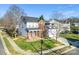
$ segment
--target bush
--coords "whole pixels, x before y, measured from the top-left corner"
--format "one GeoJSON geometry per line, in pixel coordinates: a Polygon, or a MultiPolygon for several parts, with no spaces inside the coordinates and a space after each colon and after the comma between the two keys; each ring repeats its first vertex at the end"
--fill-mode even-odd
{"type": "Polygon", "coordinates": [[[77,26],[71,26],[71,30],[72,32],[75,31],[79,31],[79,27],[77,26]]]}
{"type": "Polygon", "coordinates": [[[18,32],[14,33],[15,29],[5,29],[5,31],[9,36],[14,37],[16,36],[14,35],[16,34],[17,37],[18,34],[17,33],[18,32]]]}
{"type": "Polygon", "coordinates": [[[61,34],[67,34],[68,33],[69,34],[73,32],[67,30],[60,33],[61,34]]]}
{"type": "Polygon", "coordinates": [[[75,34],[79,34],[79,31],[71,31],[75,34]]]}
{"type": "Polygon", "coordinates": [[[79,39],[79,35],[75,34],[62,34],[59,36],[69,39],[75,39],[79,40],[78,37],[79,39]]]}

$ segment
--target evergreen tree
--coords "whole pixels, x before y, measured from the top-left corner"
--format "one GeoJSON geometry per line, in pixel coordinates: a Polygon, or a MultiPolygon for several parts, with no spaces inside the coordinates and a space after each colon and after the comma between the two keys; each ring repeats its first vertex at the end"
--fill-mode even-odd
{"type": "Polygon", "coordinates": [[[44,20],[44,18],[42,14],[39,18],[39,20],[44,20]]]}

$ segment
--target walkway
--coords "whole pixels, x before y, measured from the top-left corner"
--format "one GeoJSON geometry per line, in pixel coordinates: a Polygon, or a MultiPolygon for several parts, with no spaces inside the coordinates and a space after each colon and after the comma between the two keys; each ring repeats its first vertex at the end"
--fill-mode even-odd
{"type": "Polygon", "coordinates": [[[6,35],[8,34],[3,35],[8,38],[7,39],[15,50],[20,53],[23,54],[25,54],[25,51],[18,47],[14,41],[8,36],[6,35]]]}
{"type": "Polygon", "coordinates": [[[0,38],[0,55],[5,55],[6,54],[2,43],[0,38]]]}
{"type": "Polygon", "coordinates": [[[79,55],[79,48],[76,48],[74,49],[64,55],[79,55]]]}

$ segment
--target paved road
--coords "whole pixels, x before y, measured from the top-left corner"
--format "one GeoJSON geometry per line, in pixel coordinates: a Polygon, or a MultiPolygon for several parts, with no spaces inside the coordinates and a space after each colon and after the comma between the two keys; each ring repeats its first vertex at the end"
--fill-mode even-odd
{"type": "Polygon", "coordinates": [[[75,40],[69,39],[71,40],[68,40],[70,44],[71,44],[76,47],[76,48],[65,54],[66,55],[79,55],[79,40],[75,40]]]}
{"type": "Polygon", "coordinates": [[[6,54],[4,50],[3,44],[2,43],[0,38],[0,55],[5,55],[6,54]]]}

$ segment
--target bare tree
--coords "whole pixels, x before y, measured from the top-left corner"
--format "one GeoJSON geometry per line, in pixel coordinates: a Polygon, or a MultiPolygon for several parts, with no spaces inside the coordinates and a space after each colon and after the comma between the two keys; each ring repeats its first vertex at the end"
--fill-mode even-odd
{"type": "Polygon", "coordinates": [[[56,35],[55,33],[56,38],[56,42],[58,38],[60,33],[62,24],[58,21],[61,19],[63,19],[63,14],[59,12],[54,12],[52,15],[52,19],[58,22],[55,23],[56,35]]]}
{"type": "MultiPolygon", "coordinates": [[[[5,15],[4,18],[6,22],[7,26],[5,27],[9,27],[11,29],[15,28],[13,29],[15,29],[13,33],[14,33],[16,33],[16,32],[18,28],[21,21],[21,16],[25,16],[27,14],[25,14],[23,9],[20,8],[15,5],[12,5],[8,10],[5,15]]],[[[16,36],[16,34],[15,34],[15,38],[16,36]]]]}
{"type": "Polygon", "coordinates": [[[62,24],[58,22],[57,24],[56,22],[56,42],[58,38],[61,31],[61,28],[62,24]]]}
{"type": "Polygon", "coordinates": [[[52,19],[57,19],[58,20],[63,18],[63,13],[59,12],[53,12],[52,15],[52,19]]]}

